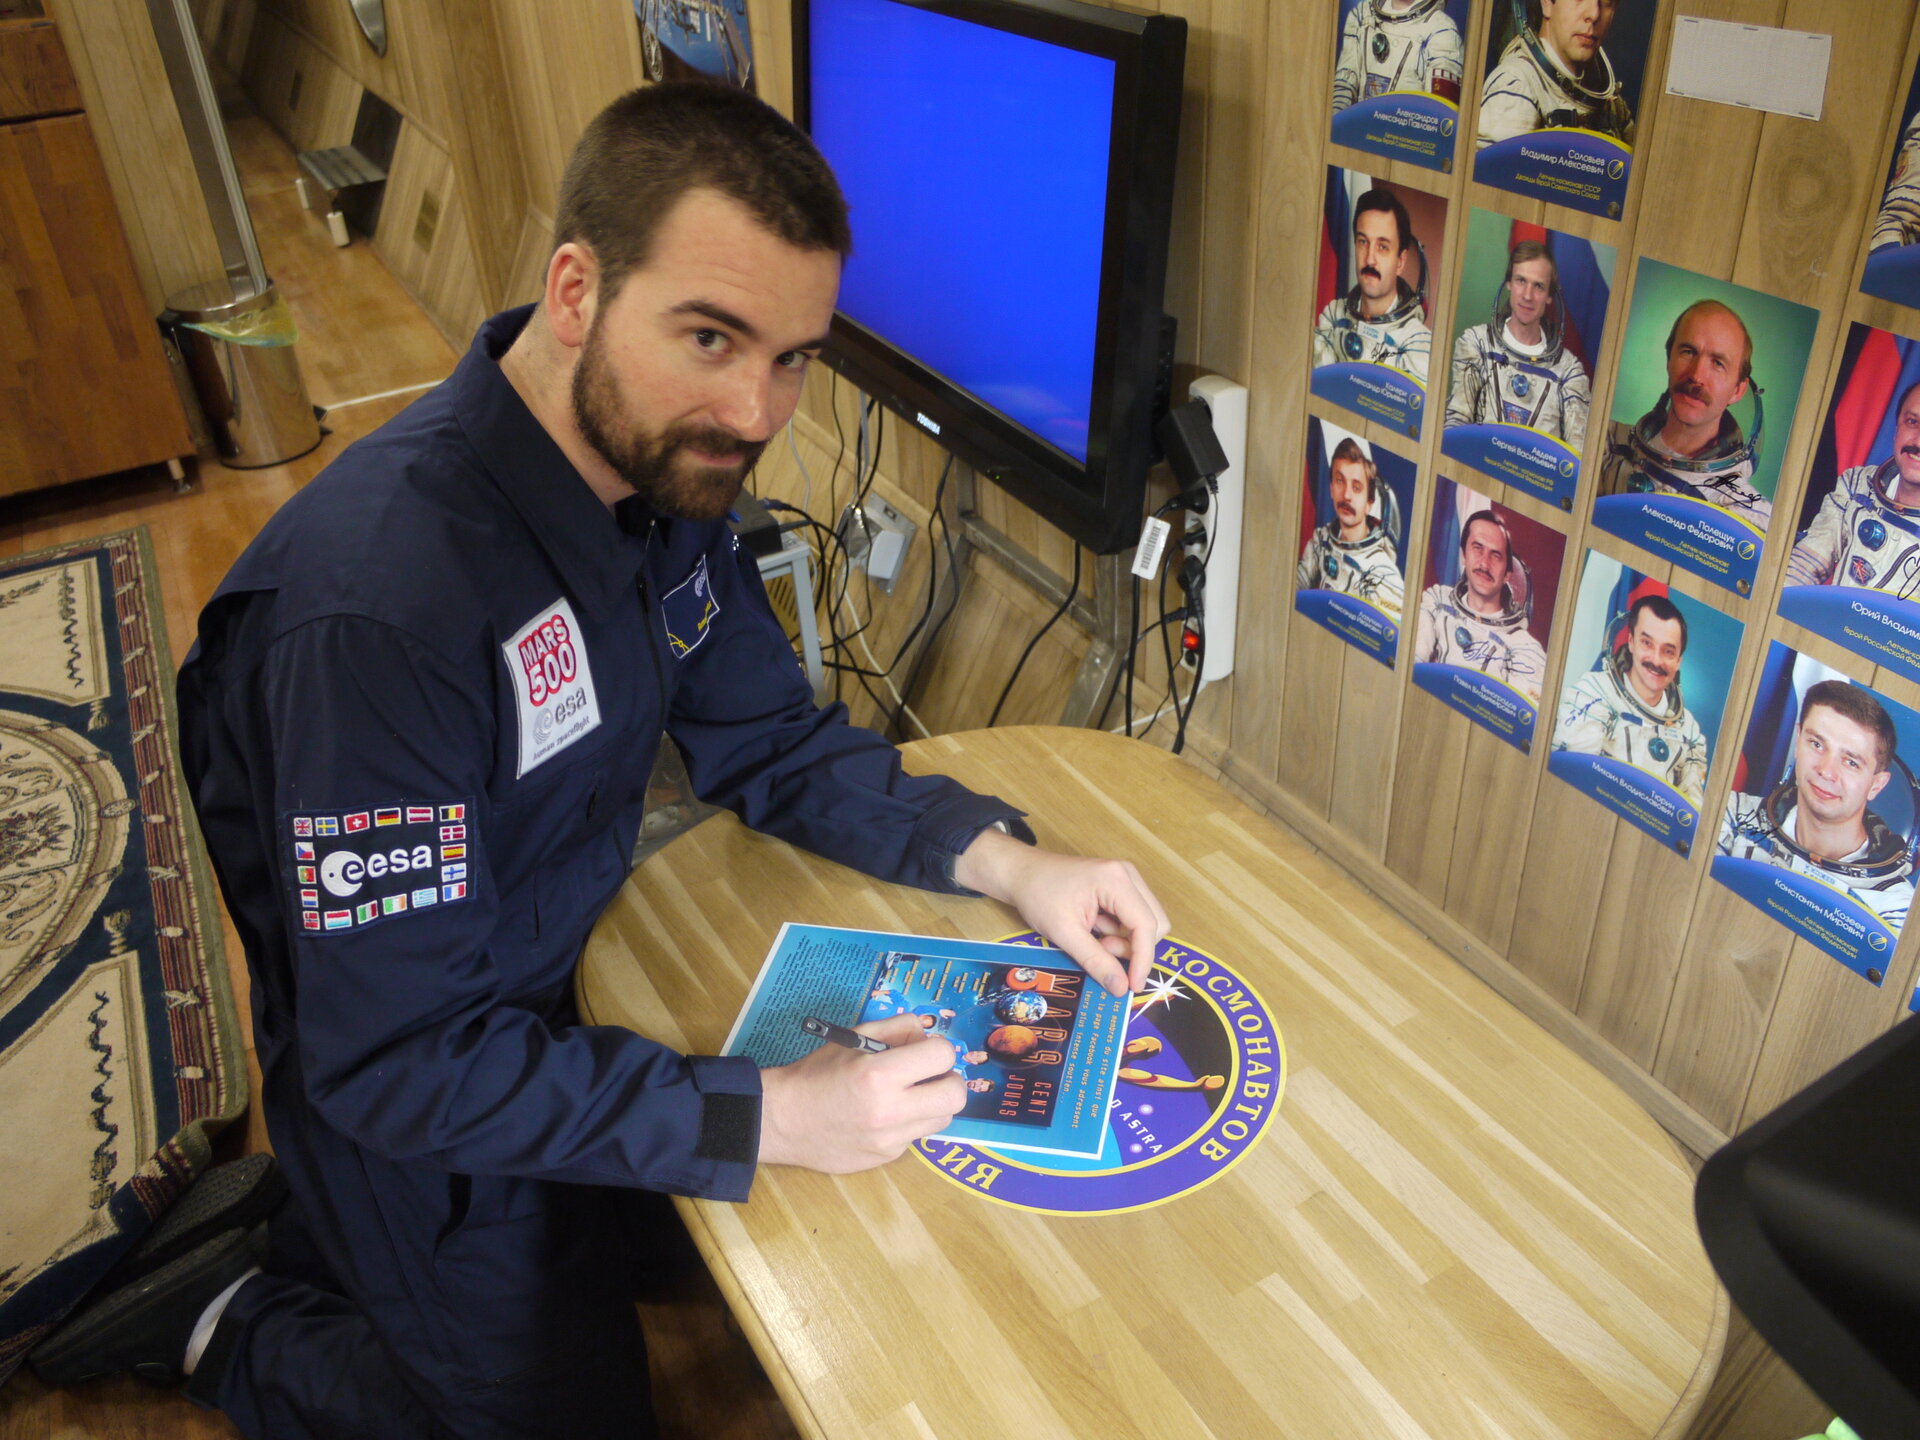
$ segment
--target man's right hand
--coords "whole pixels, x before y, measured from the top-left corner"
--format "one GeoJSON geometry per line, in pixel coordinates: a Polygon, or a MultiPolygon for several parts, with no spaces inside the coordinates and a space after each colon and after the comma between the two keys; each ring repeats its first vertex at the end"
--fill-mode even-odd
{"type": "Polygon", "coordinates": [[[859,1024],[856,1029],[893,1047],[884,1054],[868,1054],[827,1043],[795,1064],[761,1071],[763,1087],[759,1160],[762,1164],[790,1164],[830,1173],[853,1173],[897,1158],[912,1142],[942,1130],[964,1104],[968,1093],[954,1069],[955,1051],[949,1039],[925,1033],[916,1014],[859,1024]]]}

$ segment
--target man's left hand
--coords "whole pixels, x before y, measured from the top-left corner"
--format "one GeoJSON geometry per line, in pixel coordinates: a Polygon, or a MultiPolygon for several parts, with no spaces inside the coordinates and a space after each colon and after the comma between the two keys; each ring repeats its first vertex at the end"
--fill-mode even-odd
{"type": "Polygon", "coordinates": [[[1013,906],[1024,920],[1112,993],[1119,995],[1142,990],[1159,943],[1169,930],[1167,914],[1132,863],[1059,854],[1030,846],[994,828],[982,832],[957,859],[953,876],[960,885],[1013,906]]]}

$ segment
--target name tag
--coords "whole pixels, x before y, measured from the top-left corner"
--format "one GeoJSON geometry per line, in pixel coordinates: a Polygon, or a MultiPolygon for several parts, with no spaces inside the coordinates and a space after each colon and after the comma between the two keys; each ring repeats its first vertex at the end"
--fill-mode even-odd
{"type": "Polygon", "coordinates": [[[571,604],[563,597],[541,611],[502,646],[516,691],[519,743],[516,776],[523,776],[597,728],[602,723],[589,662],[571,604]]]}

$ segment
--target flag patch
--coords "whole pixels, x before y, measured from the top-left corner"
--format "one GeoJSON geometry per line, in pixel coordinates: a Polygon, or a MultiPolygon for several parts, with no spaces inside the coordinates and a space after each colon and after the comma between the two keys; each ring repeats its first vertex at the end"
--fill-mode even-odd
{"type": "Polygon", "coordinates": [[[441,875],[443,851],[454,850],[464,863],[471,838],[465,819],[469,802],[398,803],[324,816],[283,814],[290,849],[281,853],[292,883],[287,897],[288,911],[299,914],[302,930],[338,933],[467,897],[467,883],[445,884],[447,880],[467,881],[467,863],[458,864],[456,876],[441,875]],[[454,846],[441,845],[443,835],[458,834],[454,846]]]}

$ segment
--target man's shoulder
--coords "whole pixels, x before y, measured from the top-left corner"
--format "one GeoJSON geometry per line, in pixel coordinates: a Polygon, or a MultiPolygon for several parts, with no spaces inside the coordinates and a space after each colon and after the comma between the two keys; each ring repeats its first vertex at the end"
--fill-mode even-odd
{"type": "Polygon", "coordinates": [[[275,515],[223,581],[220,592],[273,591],[278,633],[324,618],[354,616],[395,626],[433,649],[458,652],[487,611],[488,574],[515,563],[517,545],[533,543],[449,408],[431,397],[344,451],[314,481],[275,515]]]}

